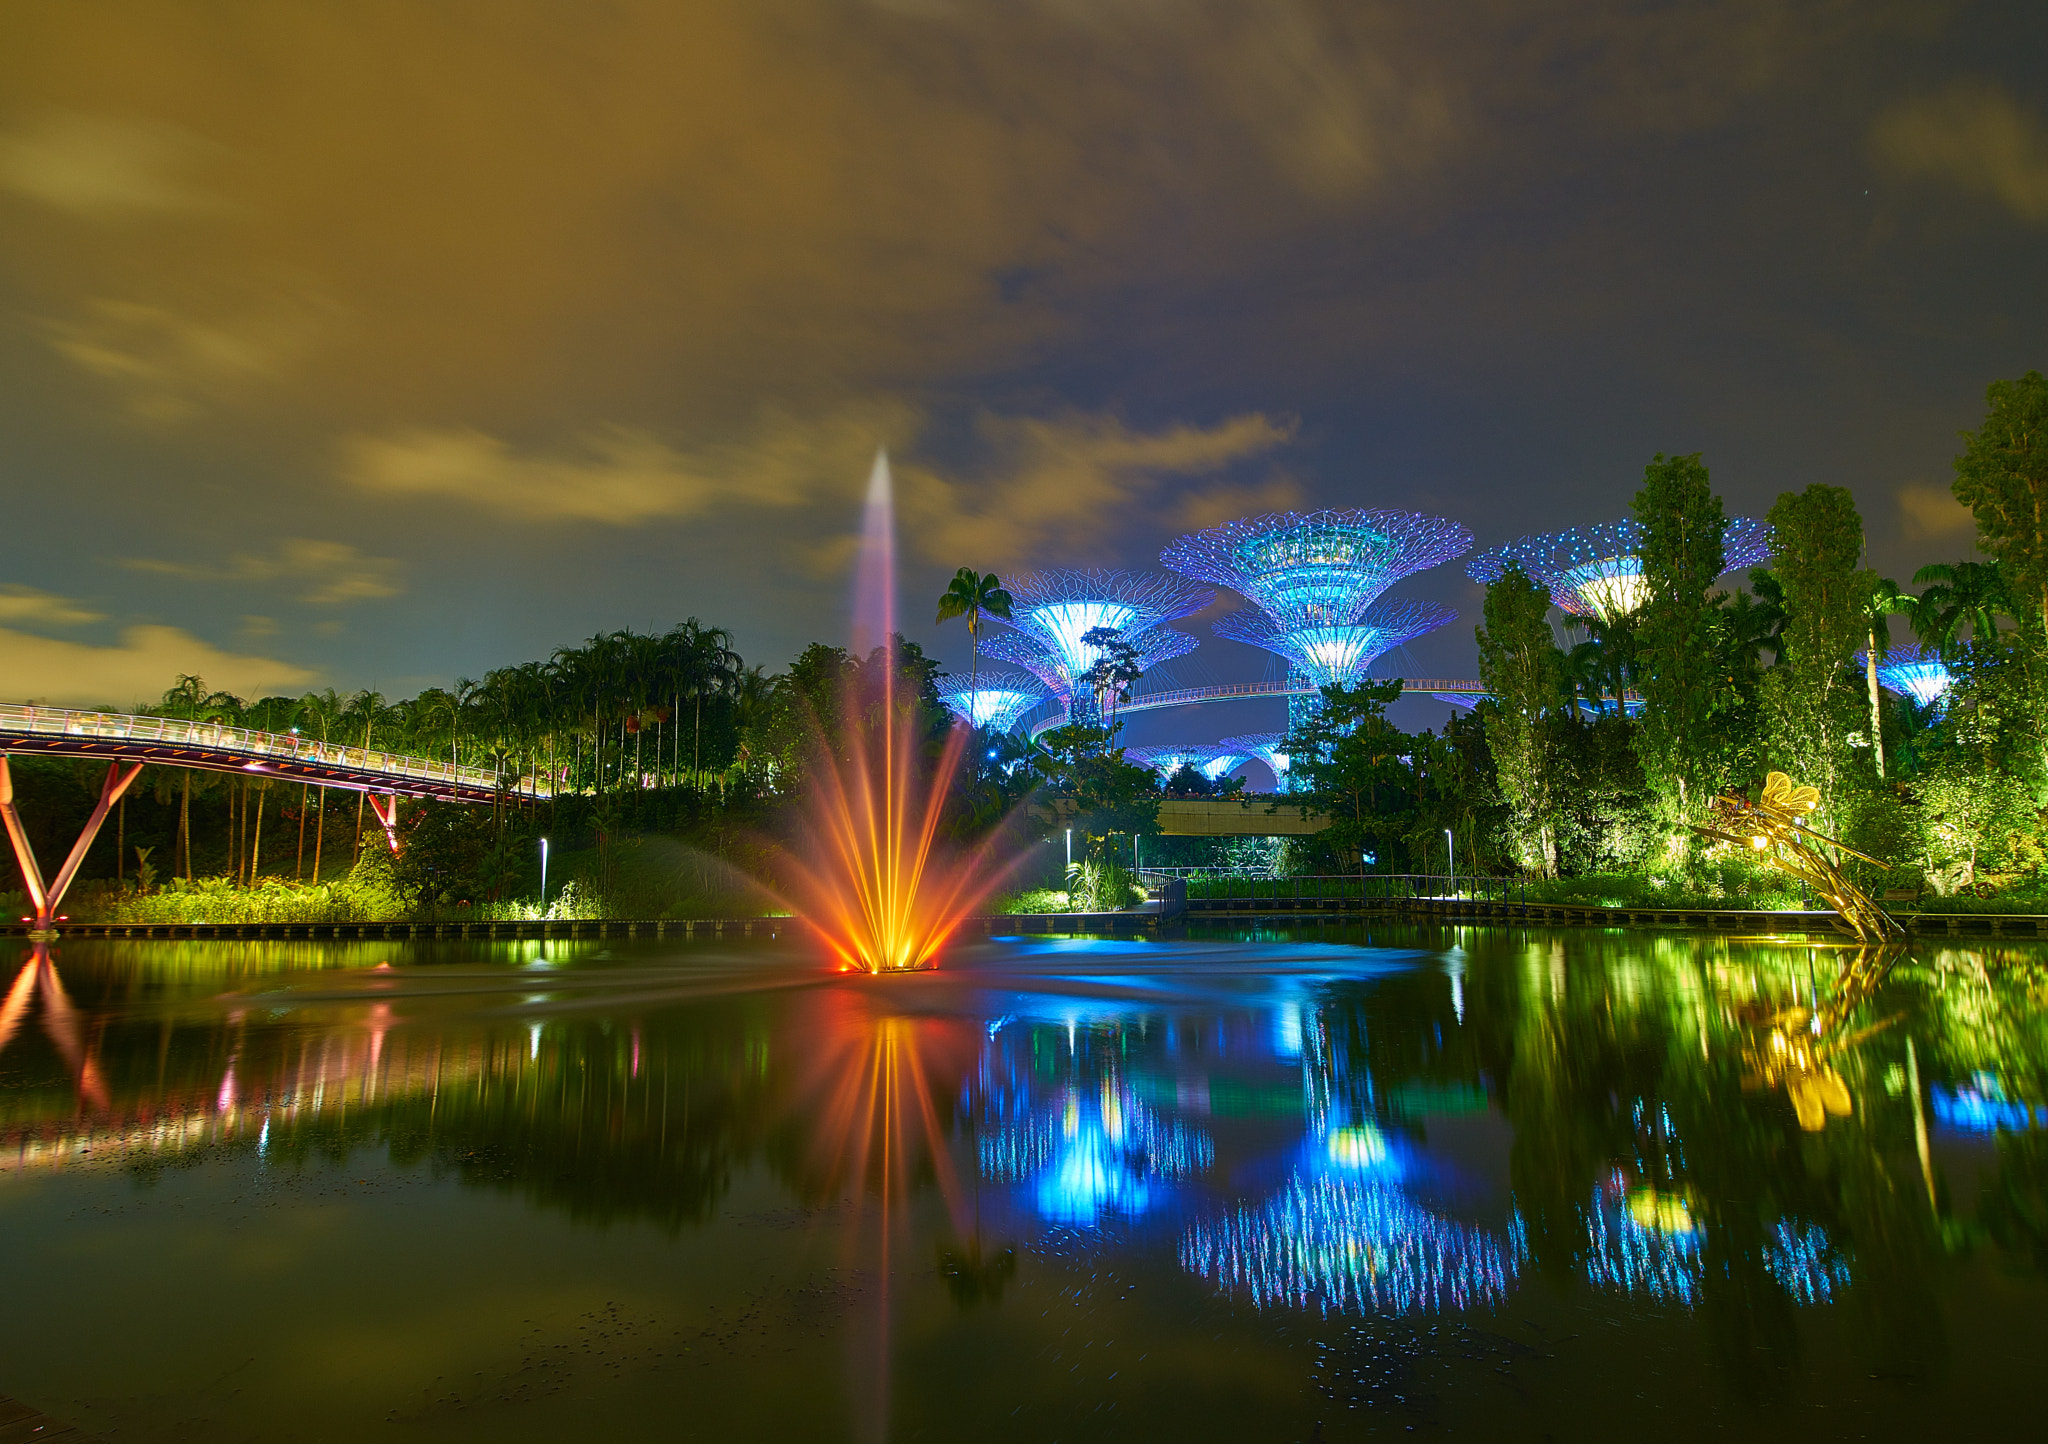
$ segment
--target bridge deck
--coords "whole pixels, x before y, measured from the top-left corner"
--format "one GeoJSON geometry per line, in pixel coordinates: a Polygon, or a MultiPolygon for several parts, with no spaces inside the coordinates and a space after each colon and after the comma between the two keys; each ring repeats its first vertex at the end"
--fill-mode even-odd
{"type": "Polygon", "coordinates": [[[347,747],[294,734],[276,734],[200,721],[0,703],[0,753],[77,756],[238,773],[254,773],[309,785],[463,803],[487,803],[502,796],[544,800],[551,790],[536,780],[504,778],[492,771],[369,749],[347,747]]]}

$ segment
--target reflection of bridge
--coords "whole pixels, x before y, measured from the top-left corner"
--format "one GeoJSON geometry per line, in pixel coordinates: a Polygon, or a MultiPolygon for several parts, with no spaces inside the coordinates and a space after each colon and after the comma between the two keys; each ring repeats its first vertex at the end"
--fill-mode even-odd
{"type": "Polygon", "coordinates": [[[504,798],[539,799],[550,795],[547,786],[487,770],[362,748],[352,748],[298,735],[271,733],[203,721],[21,705],[0,705],[0,811],[35,912],[33,930],[46,932],[55,920],[56,910],[107,815],[147,764],[243,774],[365,793],[395,850],[396,800],[403,797],[462,803],[488,803],[504,798]],[[110,763],[98,804],[60,871],[46,885],[16,810],[6,756],[11,753],[106,759],[110,763]]]}

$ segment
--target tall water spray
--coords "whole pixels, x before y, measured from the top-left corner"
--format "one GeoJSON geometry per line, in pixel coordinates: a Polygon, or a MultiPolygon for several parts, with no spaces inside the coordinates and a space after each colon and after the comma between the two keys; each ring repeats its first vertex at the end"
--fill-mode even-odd
{"type": "Polygon", "coordinates": [[[836,743],[821,725],[816,732],[810,787],[808,846],[791,879],[803,917],[846,969],[878,973],[931,967],[939,951],[1002,875],[991,842],[955,857],[944,854],[939,836],[945,798],[973,733],[963,725],[952,728],[935,766],[929,758],[920,696],[901,689],[901,663],[896,651],[893,483],[886,454],[878,453],[868,486],[852,608],[855,667],[845,685],[836,743]]]}

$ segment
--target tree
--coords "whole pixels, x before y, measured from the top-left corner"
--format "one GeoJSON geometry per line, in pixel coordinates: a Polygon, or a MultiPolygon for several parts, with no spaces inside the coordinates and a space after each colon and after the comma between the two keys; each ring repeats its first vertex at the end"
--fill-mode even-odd
{"type": "Polygon", "coordinates": [[[1910,621],[1916,617],[1919,599],[1903,591],[1889,578],[1875,578],[1864,606],[1864,622],[1868,633],[1865,654],[1865,669],[1869,708],[1869,732],[1876,771],[1881,782],[1886,776],[1886,757],[1884,744],[1882,703],[1878,675],[1878,660],[1889,648],[1888,617],[1897,614],[1907,615],[1910,621]]]}
{"type": "Polygon", "coordinates": [[[1484,625],[1477,629],[1480,679],[1491,700],[1482,707],[1487,740],[1495,758],[1499,784],[1511,808],[1519,862],[1549,878],[1556,876],[1558,857],[1556,822],[1559,758],[1552,727],[1563,699],[1563,662],[1548,621],[1549,593],[1513,565],[1485,590],[1484,625]]]}
{"type": "Polygon", "coordinates": [[[1634,514],[1641,531],[1641,562],[1647,595],[1638,628],[1640,681],[1645,703],[1636,742],[1647,780],[1680,822],[1703,806],[1712,786],[1711,750],[1702,746],[1720,699],[1725,675],[1720,665],[1708,589],[1725,569],[1725,514],[1698,454],[1668,457],[1659,453],[1650,464],[1634,501],[1634,514]]]}
{"type": "Polygon", "coordinates": [[[971,567],[961,567],[939,599],[936,620],[940,624],[955,617],[965,617],[970,634],[971,651],[970,692],[978,686],[978,643],[983,615],[1004,619],[1011,618],[1013,601],[996,573],[981,574],[971,567]]]}
{"type": "Polygon", "coordinates": [[[2006,585],[2001,564],[1963,561],[1952,564],[1936,563],[1922,567],[1914,574],[1913,584],[1926,588],[1909,609],[1913,627],[1922,642],[1952,660],[1963,644],[1962,632],[1968,628],[1972,644],[1995,641],[1999,633],[1998,616],[2015,614],[2014,602],[2006,585]]]}
{"type": "Polygon", "coordinates": [[[1848,760],[1848,734],[1855,728],[1860,702],[1852,668],[1855,650],[1868,637],[1867,610],[1877,582],[1876,573],[1856,567],[1864,546],[1863,527],[1849,490],[1815,483],[1799,493],[1782,493],[1768,517],[1778,537],[1776,575],[1783,588],[1786,621],[1783,633],[1784,664],[1767,679],[1765,696],[1773,736],[1774,760],[1802,783],[1819,787],[1825,806],[1834,800],[1848,760]]]}
{"type": "Polygon", "coordinates": [[[1353,685],[1334,684],[1320,688],[1320,705],[1306,712],[1284,741],[1296,790],[1283,805],[1299,805],[1305,814],[1318,810],[1329,814],[1332,824],[1319,839],[1337,850],[1348,866],[1358,862],[1368,845],[1389,846],[1403,837],[1418,781],[1408,759],[1416,741],[1385,719],[1385,707],[1400,697],[1403,685],[1399,679],[1353,685]]]}
{"type": "Polygon", "coordinates": [[[1115,707],[1103,708],[1104,697],[1111,697],[1117,702],[1128,701],[1130,688],[1143,674],[1142,659],[1136,646],[1126,640],[1118,629],[1110,627],[1096,627],[1083,634],[1081,642],[1096,652],[1096,661],[1076,679],[1077,685],[1086,685],[1093,695],[1096,716],[1106,718],[1106,725],[1114,728],[1115,707]]]}
{"type": "Polygon", "coordinates": [[[1975,514],[1980,548],[1998,561],[2036,649],[2048,644],[2048,379],[2035,370],[2015,381],[1996,381],[1987,389],[1988,414],[1978,432],[1964,432],[1965,450],[1955,461],[1954,495],[1975,514]]]}

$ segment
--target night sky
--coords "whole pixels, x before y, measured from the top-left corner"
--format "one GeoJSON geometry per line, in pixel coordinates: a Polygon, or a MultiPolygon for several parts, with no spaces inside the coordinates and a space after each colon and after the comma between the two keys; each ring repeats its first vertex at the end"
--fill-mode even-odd
{"type": "MultiPolygon", "coordinates": [[[[856,508],[877,445],[898,462],[907,631],[965,670],[966,630],[930,626],[931,602],[956,567],[1155,566],[1160,545],[1186,528],[1281,507],[1388,506],[1456,517],[1484,544],[1623,515],[1652,453],[1701,451],[1732,512],[1760,515],[1780,491],[1820,481],[1854,487],[1881,571],[1974,555],[1970,520],[1947,494],[1957,433],[1981,419],[1987,382],[2048,365],[2048,4],[1796,1],[824,0],[82,4],[0,0],[0,466],[6,502],[0,695],[127,706],[188,671],[242,694],[369,686],[400,696],[619,627],[662,628],[689,614],[732,628],[747,660],[779,666],[809,640],[843,640],[856,508]]],[[[1410,647],[1397,672],[1471,677],[1479,593],[1455,564],[1393,588],[1458,607],[1461,621],[1410,647]]],[[[1132,740],[1201,740],[1282,721],[1273,701],[1134,721],[1132,740]]],[[[1267,675],[1265,654],[1217,641],[1173,668],[1186,685],[1267,675]]],[[[1441,704],[1407,702],[1408,726],[1440,719],[1441,704]]]]}

